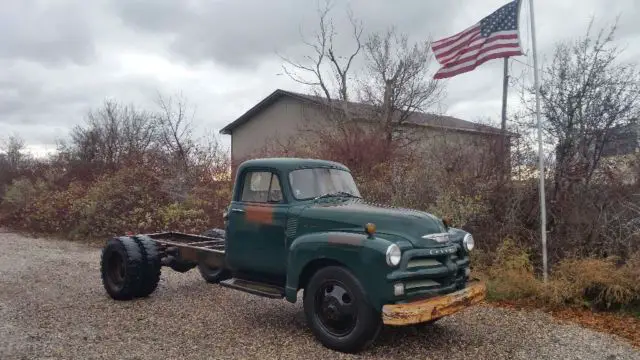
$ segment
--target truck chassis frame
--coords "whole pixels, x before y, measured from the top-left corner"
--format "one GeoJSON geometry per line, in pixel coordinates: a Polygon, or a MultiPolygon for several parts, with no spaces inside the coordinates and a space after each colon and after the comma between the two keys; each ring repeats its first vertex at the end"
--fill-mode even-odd
{"type": "Polygon", "coordinates": [[[163,266],[170,266],[178,262],[189,262],[195,265],[200,263],[215,268],[226,268],[225,255],[225,238],[221,236],[209,236],[189,234],[178,232],[161,232],[142,235],[154,240],[158,247],[159,253],[163,266]]]}

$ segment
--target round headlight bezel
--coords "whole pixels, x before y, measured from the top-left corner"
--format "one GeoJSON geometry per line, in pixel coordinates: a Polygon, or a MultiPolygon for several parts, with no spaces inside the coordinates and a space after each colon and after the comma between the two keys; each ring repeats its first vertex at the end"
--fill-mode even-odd
{"type": "Polygon", "coordinates": [[[475,242],[473,236],[469,233],[468,233],[464,236],[463,241],[463,245],[466,251],[469,252],[473,250],[475,246],[475,242]]]}
{"type": "Polygon", "coordinates": [[[396,244],[392,244],[390,245],[389,245],[386,251],[386,262],[389,266],[394,267],[398,266],[400,264],[402,255],[400,248],[396,244]]]}

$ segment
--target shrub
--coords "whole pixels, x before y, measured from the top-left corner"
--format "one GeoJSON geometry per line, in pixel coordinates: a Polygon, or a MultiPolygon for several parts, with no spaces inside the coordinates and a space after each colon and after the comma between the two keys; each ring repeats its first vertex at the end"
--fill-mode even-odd
{"type": "Polygon", "coordinates": [[[223,218],[224,209],[228,206],[231,199],[232,187],[232,183],[230,179],[215,180],[202,181],[194,186],[185,202],[185,207],[193,209],[200,209],[206,217],[208,221],[203,225],[206,229],[215,227],[220,228],[224,227],[223,218]]]}
{"type": "Polygon", "coordinates": [[[74,201],[71,210],[72,216],[78,220],[72,232],[73,237],[88,237],[109,236],[124,233],[128,231],[137,232],[155,231],[161,224],[155,213],[166,203],[167,196],[160,190],[160,180],[151,170],[143,168],[124,168],[112,174],[105,175],[97,180],[88,190],[85,196],[74,201]]]}
{"type": "Polygon", "coordinates": [[[5,222],[9,221],[13,222],[17,225],[24,226],[22,220],[27,212],[28,206],[36,201],[36,199],[48,190],[47,184],[42,180],[33,181],[26,178],[20,178],[13,181],[7,188],[2,200],[0,208],[5,215],[5,222]]]}
{"type": "Polygon", "coordinates": [[[505,299],[509,300],[530,298],[536,296],[539,290],[539,283],[533,272],[533,267],[528,252],[517,245],[515,241],[507,238],[497,250],[495,258],[486,271],[487,288],[490,299],[505,299]]]}
{"type": "Polygon", "coordinates": [[[545,301],[554,305],[572,304],[589,306],[595,309],[618,309],[633,304],[640,299],[640,287],[638,283],[639,278],[635,275],[632,262],[622,265],[618,263],[619,259],[612,257],[601,259],[592,258],[580,259],[564,259],[555,267],[552,278],[554,280],[544,287],[541,296],[545,301]]]}
{"type": "Polygon", "coordinates": [[[173,203],[159,209],[158,212],[161,228],[167,230],[191,233],[200,233],[205,229],[209,223],[209,218],[201,208],[190,208],[188,204],[180,203],[173,203]]]}
{"type": "Polygon", "coordinates": [[[68,232],[75,224],[78,219],[71,212],[74,203],[86,193],[86,189],[82,184],[76,183],[72,183],[64,190],[51,190],[41,193],[28,204],[26,213],[24,219],[26,228],[34,231],[41,232],[55,233],[68,232]]]}
{"type": "Polygon", "coordinates": [[[535,274],[528,251],[517,245],[515,241],[507,238],[497,250],[492,261],[484,255],[480,255],[479,274],[486,281],[490,300],[532,300],[552,306],[584,306],[599,310],[608,310],[637,307],[640,302],[640,253],[635,254],[624,263],[618,257],[596,258],[574,258],[561,260],[551,271],[548,283],[544,284],[535,274]]]}

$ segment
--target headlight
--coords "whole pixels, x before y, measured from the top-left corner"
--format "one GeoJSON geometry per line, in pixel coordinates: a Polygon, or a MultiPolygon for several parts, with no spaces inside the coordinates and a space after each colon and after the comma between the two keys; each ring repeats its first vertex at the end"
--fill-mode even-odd
{"type": "Polygon", "coordinates": [[[466,234],[463,239],[463,244],[465,248],[467,251],[471,251],[474,247],[474,240],[472,235],[470,234],[466,234]]]}
{"type": "Polygon", "coordinates": [[[401,251],[399,247],[395,244],[391,244],[387,249],[386,254],[386,261],[389,266],[396,266],[400,263],[401,257],[401,251]]]}

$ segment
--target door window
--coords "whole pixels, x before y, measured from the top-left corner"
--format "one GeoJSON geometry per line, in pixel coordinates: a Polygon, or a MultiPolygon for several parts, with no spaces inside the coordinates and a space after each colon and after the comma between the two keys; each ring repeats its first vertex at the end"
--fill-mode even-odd
{"type": "Polygon", "coordinates": [[[240,201],[270,203],[281,203],[283,198],[279,180],[276,174],[266,171],[262,171],[260,172],[248,172],[245,177],[240,201]]]}

